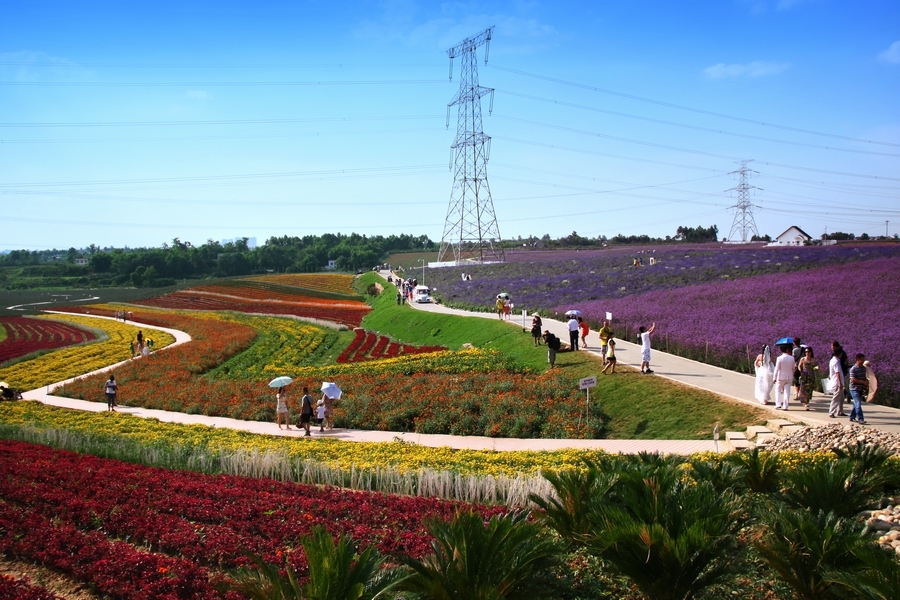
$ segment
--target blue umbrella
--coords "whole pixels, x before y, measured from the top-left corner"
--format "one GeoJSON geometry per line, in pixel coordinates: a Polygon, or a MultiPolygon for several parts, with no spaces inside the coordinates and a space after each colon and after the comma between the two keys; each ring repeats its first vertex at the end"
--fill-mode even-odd
{"type": "Polygon", "coordinates": [[[774,344],[777,346],[788,345],[792,345],[794,341],[792,337],[784,337],[780,339],[774,344]]]}

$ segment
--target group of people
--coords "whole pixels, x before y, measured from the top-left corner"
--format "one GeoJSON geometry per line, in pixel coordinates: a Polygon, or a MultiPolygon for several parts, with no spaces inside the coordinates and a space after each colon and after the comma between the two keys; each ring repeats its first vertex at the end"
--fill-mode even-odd
{"type": "MultiPolygon", "coordinates": [[[[605,320],[598,332],[600,343],[600,350],[604,366],[600,373],[606,374],[608,369],[610,374],[614,374],[617,362],[616,351],[616,341],[609,321],[605,320]]],[[[531,332],[536,346],[540,345],[542,340],[548,347],[548,362],[551,368],[555,367],[556,354],[560,351],[562,344],[561,340],[547,329],[541,333],[542,321],[539,315],[534,313],[531,332]]],[[[575,315],[567,322],[570,338],[570,351],[579,350],[579,338],[581,343],[581,348],[587,348],[587,337],[589,330],[586,322],[579,316],[575,315]]],[[[647,374],[654,373],[650,368],[651,334],[655,331],[656,322],[648,328],[641,326],[639,330],[642,348],[642,355],[641,372],[647,374]]]]}
{"type": "Polygon", "coordinates": [[[396,300],[398,305],[401,305],[412,300],[414,288],[418,285],[417,279],[411,278],[404,280],[400,278],[394,278],[394,282],[398,289],[396,300]]]}
{"type": "Polygon", "coordinates": [[[511,313],[513,306],[508,296],[500,294],[496,299],[495,306],[498,316],[502,320],[504,319],[509,320],[511,317],[511,313]]]}
{"type": "MultiPolygon", "coordinates": [[[[775,391],[775,409],[788,411],[791,398],[799,402],[808,410],[819,381],[819,367],[813,348],[803,344],[800,338],[793,338],[792,343],[779,346],[780,355],[776,358],[772,355],[770,347],[766,344],[755,360],[756,378],[755,398],[763,405],[768,404],[773,387],[775,391]]],[[[829,407],[829,418],[847,417],[843,409],[844,401],[853,403],[848,420],[865,425],[862,404],[870,400],[878,387],[874,371],[863,353],[856,353],[854,363],[850,362],[848,355],[839,342],[835,340],[831,345],[831,355],[828,365],[828,383],[832,395],[829,407]]]]}
{"type": "Polygon", "coordinates": [[[127,311],[121,310],[123,311],[115,311],[115,319],[125,322],[130,319],[134,320],[131,311],[127,311]]]}
{"type": "MultiPolygon", "coordinates": [[[[311,436],[311,426],[313,419],[320,428],[320,432],[333,429],[334,399],[325,394],[316,403],[315,409],[308,387],[303,387],[303,395],[300,402],[300,416],[298,427],[305,430],[305,436],[311,436]]],[[[276,394],[276,423],[281,430],[285,425],[287,430],[291,429],[289,417],[288,397],[285,387],[279,387],[276,394]]]]}
{"type": "Polygon", "coordinates": [[[145,338],[141,330],[139,330],[135,340],[130,341],[129,344],[130,354],[132,359],[141,356],[149,356],[153,346],[154,341],[150,338],[145,338]]]}

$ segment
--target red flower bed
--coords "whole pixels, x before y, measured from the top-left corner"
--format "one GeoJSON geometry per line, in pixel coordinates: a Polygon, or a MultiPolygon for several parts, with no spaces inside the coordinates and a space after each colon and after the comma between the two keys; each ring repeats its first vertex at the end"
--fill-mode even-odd
{"type": "Polygon", "coordinates": [[[60,597],[41,587],[30,585],[27,579],[20,579],[7,575],[0,575],[0,600],[61,600],[60,597]]]}
{"type": "Polygon", "coordinates": [[[59,348],[90,341],[96,338],[93,332],[85,330],[73,325],[55,321],[22,317],[5,317],[0,319],[0,324],[6,331],[7,338],[0,343],[0,363],[29,354],[36,351],[59,348]]]}
{"type": "MultiPolygon", "coordinates": [[[[291,315],[338,323],[357,328],[371,308],[363,302],[342,301],[328,304],[332,301],[315,298],[309,303],[300,301],[292,302],[277,300],[269,301],[220,296],[207,296],[200,294],[192,294],[189,289],[181,292],[135,302],[139,304],[161,308],[200,310],[232,310],[236,312],[255,313],[270,315],[291,315]]],[[[301,296],[294,296],[294,300],[299,300],[301,296]]]]}
{"type": "Polygon", "coordinates": [[[239,477],[206,475],[146,467],[23,443],[0,441],[0,552],[52,567],[97,586],[101,592],[118,598],[217,598],[208,583],[209,569],[242,565],[244,548],[278,563],[281,554],[296,568],[304,569],[302,553],[295,551],[302,536],[309,534],[313,525],[322,525],[334,535],[348,532],[361,546],[373,545],[386,554],[422,556],[431,549],[422,521],[432,517],[448,519],[459,509],[473,509],[487,517],[507,510],[432,499],[394,496],[239,477]]]}
{"type": "Polygon", "coordinates": [[[366,331],[361,328],[356,328],[354,338],[345,350],[337,357],[336,362],[341,363],[351,363],[398,356],[401,352],[405,355],[429,353],[448,350],[442,346],[423,346],[419,347],[407,344],[399,344],[391,341],[389,337],[366,331]]]}

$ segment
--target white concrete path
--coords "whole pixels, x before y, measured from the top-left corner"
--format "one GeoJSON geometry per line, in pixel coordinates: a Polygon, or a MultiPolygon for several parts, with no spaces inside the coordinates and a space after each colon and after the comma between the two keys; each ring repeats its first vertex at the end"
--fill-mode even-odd
{"type": "MultiPolygon", "coordinates": [[[[694,361],[653,349],[651,355],[651,368],[655,373],[647,377],[657,376],[712,392],[721,396],[761,407],[754,397],[755,377],[694,361]]],[[[797,402],[792,403],[788,411],[776,410],[771,402],[768,406],[773,418],[782,418],[809,425],[821,425],[839,422],[851,426],[848,418],[828,418],[830,396],[815,393],[808,412],[797,402]]],[[[854,427],[873,427],[893,433],[900,433],[900,409],[872,404],[864,404],[863,411],[867,425],[854,427]]],[[[616,338],[616,352],[618,363],[627,365],[639,370],[641,362],[641,350],[640,345],[616,338]]],[[[456,309],[433,303],[414,304],[409,305],[419,310],[477,318],[499,319],[495,312],[473,312],[456,309]]],[[[565,343],[569,340],[568,328],[564,322],[542,317],[543,328],[548,329],[565,343]]],[[[588,337],[588,351],[600,356],[599,341],[595,330],[588,337]]],[[[509,322],[511,326],[522,328],[521,310],[518,316],[513,316],[509,322]]],[[[845,404],[844,412],[849,415],[850,404],[845,404]]],[[[530,331],[531,321],[528,317],[525,325],[530,331]]],[[[616,375],[601,375],[598,368],[597,377],[616,375]]],[[[391,273],[382,271],[384,277],[391,273]]],[[[529,335],[527,342],[532,343],[529,335]]]]}

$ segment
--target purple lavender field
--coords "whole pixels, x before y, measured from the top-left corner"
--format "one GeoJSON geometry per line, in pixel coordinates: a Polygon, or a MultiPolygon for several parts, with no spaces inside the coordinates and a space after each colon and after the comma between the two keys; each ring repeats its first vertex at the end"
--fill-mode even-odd
{"type": "Polygon", "coordinates": [[[603,319],[607,311],[612,312],[618,334],[634,338],[637,325],[657,322],[657,330],[653,337],[653,347],[732,369],[747,371],[764,343],[772,344],[780,337],[799,337],[814,350],[822,372],[830,357],[830,342],[839,340],[850,357],[862,351],[872,363],[880,382],[875,402],[900,407],[900,262],[900,255],[801,271],[764,275],[732,281],[721,281],[625,297],[581,303],[579,307],[590,321],[596,322],[603,319]]]}
{"type": "Polygon", "coordinates": [[[900,256],[900,244],[870,244],[776,248],[706,244],[650,247],[621,247],[593,250],[512,251],[507,254],[507,264],[452,268],[428,269],[427,284],[436,289],[435,296],[446,305],[473,310],[492,311],[496,293],[509,292],[517,309],[547,312],[576,308],[587,301],[621,297],[717,281],[724,281],[773,273],[790,272],[881,257],[900,256]],[[633,267],[633,258],[643,258],[645,267],[633,267]],[[460,272],[471,274],[472,281],[461,281],[460,272]],[[649,265],[651,257],[657,264],[649,265]]]}

